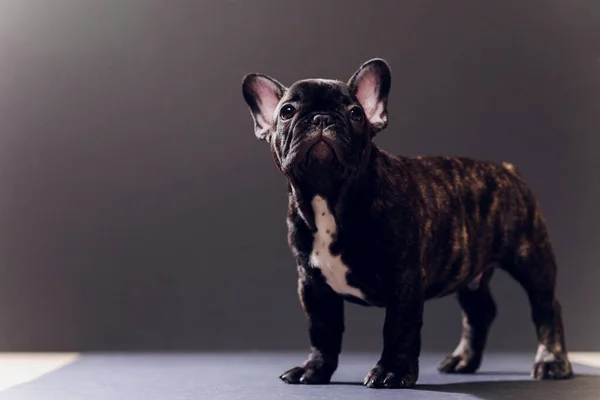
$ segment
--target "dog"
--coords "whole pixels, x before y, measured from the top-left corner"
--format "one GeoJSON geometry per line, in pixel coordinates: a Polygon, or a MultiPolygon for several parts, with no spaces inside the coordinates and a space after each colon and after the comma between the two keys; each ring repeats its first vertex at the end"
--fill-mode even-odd
{"type": "Polygon", "coordinates": [[[337,368],[344,329],[344,301],[384,309],[383,347],[379,360],[363,381],[368,388],[412,388],[418,380],[424,301],[455,294],[462,310],[462,332],[459,344],[437,367],[441,373],[475,373],[480,366],[488,332],[496,314],[496,306],[490,291],[490,280],[497,267],[506,271],[526,290],[537,334],[538,348],[531,374],[535,379],[569,379],[574,375],[567,354],[560,304],[555,293],[557,266],[544,215],[533,192],[513,165],[463,157],[427,156],[410,157],[393,155],[378,147],[373,140],[388,124],[388,99],[391,86],[391,70],[386,60],[375,58],[363,63],[347,82],[330,79],[302,79],[287,87],[272,77],[258,73],[247,74],[242,81],[243,96],[252,116],[256,137],[269,145],[275,164],[287,180],[289,204],[287,217],[288,241],[297,266],[299,299],[307,318],[310,352],[306,361],[282,374],[279,378],[289,384],[328,384],[337,368]]]}

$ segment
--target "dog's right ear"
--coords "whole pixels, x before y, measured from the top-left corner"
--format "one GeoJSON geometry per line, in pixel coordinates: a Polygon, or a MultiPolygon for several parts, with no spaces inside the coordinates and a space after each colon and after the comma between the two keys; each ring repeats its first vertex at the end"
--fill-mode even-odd
{"type": "Polygon", "coordinates": [[[242,83],[243,96],[250,109],[253,118],[255,133],[258,138],[262,140],[270,141],[271,136],[275,129],[275,112],[280,101],[287,89],[280,83],[276,80],[266,75],[253,73],[245,76],[242,83]]]}

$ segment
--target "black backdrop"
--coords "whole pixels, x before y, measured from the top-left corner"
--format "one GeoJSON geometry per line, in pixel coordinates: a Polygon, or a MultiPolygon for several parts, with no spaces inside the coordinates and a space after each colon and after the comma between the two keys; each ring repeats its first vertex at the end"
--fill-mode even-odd
{"type": "MultiPolygon", "coordinates": [[[[0,350],[123,349],[306,349],[305,321],[296,297],[295,267],[286,243],[286,185],[274,166],[266,146],[253,137],[251,117],[241,96],[241,77],[248,72],[266,72],[287,84],[306,76],[347,79],[364,60],[374,57],[386,58],[393,70],[389,128],[378,137],[378,144],[396,153],[465,155],[514,162],[538,194],[548,218],[560,266],[559,287],[570,350],[600,350],[599,282],[600,278],[600,190],[599,169],[600,125],[600,5],[597,1],[529,0],[390,1],[142,0],[3,0],[0,4],[0,350]]],[[[500,311],[489,342],[496,349],[535,349],[535,336],[524,291],[501,272],[492,284],[500,311]]],[[[460,333],[460,312],[452,297],[427,304],[423,343],[426,349],[452,350],[460,333]]],[[[349,307],[346,349],[379,350],[383,311],[349,307]]]]}

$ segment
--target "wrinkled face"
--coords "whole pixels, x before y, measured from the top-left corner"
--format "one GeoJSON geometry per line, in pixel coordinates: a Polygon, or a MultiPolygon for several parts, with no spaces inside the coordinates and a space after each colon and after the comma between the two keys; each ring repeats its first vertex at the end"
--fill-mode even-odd
{"type": "Polygon", "coordinates": [[[243,84],[243,94],[253,116],[256,137],[269,142],[277,164],[285,175],[300,175],[316,171],[328,175],[333,174],[340,175],[357,170],[365,158],[374,135],[387,125],[387,98],[391,82],[389,66],[382,60],[376,59],[363,64],[347,83],[333,80],[319,79],[308,79],[299,81],[287,88],[272,78],[259,74],[252,74],[245,77],[243,84]]]}
{"type": "Polygon", "coordinates": [[[362,156],[370,141],[369,127],[362,107],[350,92],[345,84],[327,80],[305,80],[294,84],[286,92],[280,101],[274,115],[275,129],[272,135],[273,149],[283,171],[310,168],[316,164],[326,164],[332,168],[342,166],[346,168],[355,168],[360,163],[362,156]]]}

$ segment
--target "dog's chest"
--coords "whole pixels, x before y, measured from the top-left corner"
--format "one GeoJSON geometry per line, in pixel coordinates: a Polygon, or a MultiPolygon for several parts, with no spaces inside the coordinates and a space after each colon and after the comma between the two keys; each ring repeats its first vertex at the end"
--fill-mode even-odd
{"type": "Polygon", "coordinates": [[[348,284],[347,279],[349,269],[343,262],[340,255],[333,255],[330,251],[330,247],[337,233],[337,227],[335,219],[329,208],[325,199],[320,196],[315,196],[312,201],[312,205],[314,213],[317,231],[314,237],[312,253],[309,261],[314,268],[319,268],[327,283],[333,290],[339,294],[357,297],[364,300],[365,296],[361,290],[348,284]]]}

